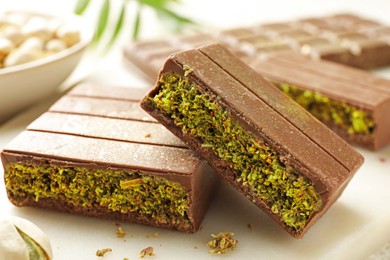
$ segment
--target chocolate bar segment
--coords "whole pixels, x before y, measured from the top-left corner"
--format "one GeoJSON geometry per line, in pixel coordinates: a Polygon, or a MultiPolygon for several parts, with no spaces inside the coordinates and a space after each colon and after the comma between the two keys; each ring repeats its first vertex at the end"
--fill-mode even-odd
{"type": "Polygon", "coordinates": [[[255,204],[266,212],[294,237],[301,238],[314,222],[326,212],[339,196],[348,182],[363,162],[363,157],[335,134],[237,58],[221,45],[209,45],[198,49],[175,53],[169,57],[159,74],[156,86],[141,102],[141,106],[205,159],[218,173],[255,204]]]}
{"type": "Polygon", "coordinates": [[[257,59],[251,66],[284,92],[350,143],[374,150],[382,148],[390,142],[390,121],[386,111],[390,111],[390,81],[358,69],[323,61],[319,62],[313,61],[303,56],[290,52],[269,55],[266,59],[257,59]]]}
{"type": "Polygon", "coordinates": [[[184,232],[194,232],[198,229],[210,200],[216,179],[210,167],[173,135],[136,105],[145,93],[142,89],[98,87],[94,85],[84,84],[78,86],[61,99],[4,148],[1,155],[8,198],[14,205],[53,209],[84,215],[138,223],[178,230],[184,232]]]}

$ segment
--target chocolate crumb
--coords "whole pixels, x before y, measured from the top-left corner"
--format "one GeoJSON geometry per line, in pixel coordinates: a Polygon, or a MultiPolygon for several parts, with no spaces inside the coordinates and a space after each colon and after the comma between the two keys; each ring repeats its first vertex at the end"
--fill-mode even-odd
{"type": "Polygon", "coordinates": [[[251,224],[247,224],[247,226],[251,231],[252,229],[253,228],[251,224]]]}
{"type": "Polygon", "coordinates": [[[122,238],[126,236],[126,233],[121,226],[121,224],[116,222],[114,224],[117,228],[116,232],[116,236],[119,238],[122,238]]]}
{"type": "Polygon", "coordinates": [[[106,253],[111,252],[112,252],[112,249],[110,248],[105,248],[103,249],[97,250],[96,252],[96,256],[101,257],[103,257],[106,253]]]}
{"type": "Polygon", "coordinates": [[[149,133],[145,135],[145,138],[150,138],[151,136],[151,134],[149,133]]]}
{"type": "Polygon", "coordinates": [[[141,250],[140,254],[140,258],[144,258],[146,256],[154,256],[154,251],[153,247],[150,246],[146,248],[141,250]]]}
{"type": "Polygon", "coordinates": [[[151,235],[152,234],[148,234],[147,233],[146,238],[153,238],[151,237],[158,238],[159,236],[160,235],[156,232],[154,233],[151,235]]]}
{"type": "Polygon", "coordinates": [[[126,233],[121,226],[117,226],[116,235],[118,238],[124,238],[126,235],[126,233]]]}
{"type": "Polygon", "coordinates": [[[379,160],[381,163],[385,163],[386,161],[387,160],[383,157],[380,157],[379,160]]]}
{"type": "Polygon", "coordinates": [[[233,250],[235,249],[238,242],[237,240],[233,239],[234,233],[230,232],[221,232],[216,235],[215,234],[211,234],[211,235],[213,239],[206,244],[210,247],[209,253],[219,254],[223,254],[227,252],[227,250],[233,250]]]}

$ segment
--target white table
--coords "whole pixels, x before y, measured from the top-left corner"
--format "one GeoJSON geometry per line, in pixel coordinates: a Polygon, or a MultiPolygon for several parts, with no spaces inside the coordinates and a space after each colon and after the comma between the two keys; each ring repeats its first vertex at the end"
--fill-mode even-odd
{"type": "MultiPolygon", "coordinates": [[[[123,239],[115,237],[116,226],[110,221],[30,208],[18,208],[9,203],[6,197],[1,170],[0,191],[0,215],[10,215],[21,216],[34,222],[48,234],[52,243],[55,259],[96,259],[96,250],[108,247],[112,248],[113,252],[107,253],[104,259],[138,259],[139,251],[148,246],[154,246],[155,256],[149,259],[319,259],[364,259],[390,240],[390,151],[389,147],[375,153],[359,149],[365,158],[365,163],[353,179],[340,198],[328,212],[308,233],[302,240],[294,240],[257,208],[226,184],[221,185],[202,225],[204,229],[194,234],[186,234],[134,224],[121,224],[128,235],[123,239]],[[239,242],[237,249],[221,257],[208,254],[207,242],[211,233],[217,233],[221,231],[234,232],[239,242]],[[253,227],[248,229],[248,223],[253,227]],[[158,232],[158,238],[153,235],[158,232]]],[[[335,0],[321,1],[304,0],[286,1],[277,0],[269,1],[208,1],[204,0],[192,1],[187,0],[181,8],[183,13],[199,20],[212,27],[223,28],[264,22],[288,20],[307,16],[324,15],[336,12],[350,11],[390,24],[390,2],[386,0],[377,0],[339,1],[335,0]]],[[[124,65],[121,54],[122,45],[127,39],[122,36],[121,41],[108,56],[96,63],[96,57],[90,54],[86,55],[73,76],[59,89],[58,94],[30,108],[0,126],[0,149],[37,117],[62,95],[61,91],[81,79],[100,84],[107,84],[133,87],[150,86],[137,74],[135,69],[124,65]]],[[[0,9],[21,6],[28,8],[58,12],[70,11],[74,8],[72,1],[8,1],[0,0],[0,9]]],[[[146,32],[141,35],[146,38],[162,34],[152,15],[148,14],[148,21],[145,25],[146,32]]],[[[390,78],[390,69],[375,72],[390,78]]]]}

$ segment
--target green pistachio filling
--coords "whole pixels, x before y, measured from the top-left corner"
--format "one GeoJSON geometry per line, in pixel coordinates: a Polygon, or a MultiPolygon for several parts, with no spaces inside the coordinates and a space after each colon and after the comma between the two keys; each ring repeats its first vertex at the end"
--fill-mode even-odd
{"type": "Polygon", "coordinates": [[[157,223],[176,225],[180,223],[190,224],[187,213],[188,213],[189,201],[188,193],[179,183],[171,181],[161,177],[153,176],[144,176],[136,172],[131,172],[116,170],[111,170],[89,169],[81,167],[68,167],[51,165],[47,164],[39,165],[15,163],[11,163],[6,166],[5,177],[7,190],[15,197],[21,199],[33,196],[37,202],[42,198],[48,198],[60,201],[65,201],[73,205],[91,208],[97,206],[103,207],[115,212],[128,213],[136,213],[154,219],[157,223]]]}
{"type": "Polygon", "coordinates": [[[229,167],[235,170],[235,181],[239,183],[254,194],[256,200],[263,200],[268,206],[286,225],[297,233],[303,229],[312,215],[320,209],[322,202],[310,181],[291,167],[285,165],[281,162],[277,153],[271,150],[269,146],[261,140],[254,138],[251,133],[245,130],[234,120],[229,112],[206,94],[201,93],[195,83],[189,81],[187,77],[167,73],[162,75],[159,81],[161,89],[154,97],[150,97],[149,101],[158,109],[173,119],[176,126],[180,127],[184,133],[189,134],[199,139],[204,147],[208,147],[220,158],[228,163],[229,167]]]}
{"type": "Polygon", "coordinates": [[[307,110],[314,116],[325,123],[331,123],[345,130],[349,135],[357,134],[361,134],[365,135],[372,134],[375,128],[375,124],[370,114],[369,114],[362,110],[339,101],[333,100],[317,92],[306,90],[284,83],[281,84],[277,83],[273,83],[286,94],[307,110]]]}

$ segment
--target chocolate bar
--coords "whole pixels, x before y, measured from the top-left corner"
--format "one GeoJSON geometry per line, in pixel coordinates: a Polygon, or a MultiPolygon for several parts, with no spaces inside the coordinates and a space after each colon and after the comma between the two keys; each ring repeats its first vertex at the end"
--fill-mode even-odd
{"type": "Polygon", "coordinates": [[[146,92],[141,89],[102,87],[82,83],[61,99],[4,148],[1,155],[5,173],[4,176],[8,198],[14,205],[52,209],[84,215],[138,223],[177,230],[184,232],[194,232],[198,229],[210,201],[216,178],[209,166],[190,150],[177,138],[159,124],[139,107],[139,102],[146,92]]]}
{"type": "Polygon", "coordinates": [[[235,55],[287,93],[291,97],[311,112],[315,116],[351,144],[374,150],[381,149],[390,142],[390,120],[385,111],[389,111],[390,107],[390,81],[376,76],[371,73],[340,64],[336,62],[354,65],[361,63],[366,64],[359,67],[371,67],[367,64],[388,64],[383,59],[390,59],[390,53],[387,53],[388,43],[373,46],[370,40],[390,35],[390,30],[375,22],[352,15],[341,14],[327,17],[297,20],[293,23],[276,23],[244,28],[239,28],[222,31],[217,36],[201,34],[198,41],[194,40],[196,35],[181,37],[175,40],[166,41],[160,40],[158,45],[147,42],[139,42],[126,47],[124,53],[126,59],[136,64],[147,74],[149,81],[154,83],[159,70],[169,52],[170,47],[172,52],[186,49],[191,41],[204,43],[207,39],[227,46],[235,55]],[[356,42],[363,43],[357,47],[356,42]],[[162,42],[165,44],[162,52],[162,42]],[[153,56],[147,55],[153,52],[153,56]],[[146,54],[147,59],[143,58],[146,54]]]}
{"type": "Polygon", "coordinates": [[[277,23],[268,23],[238,28],[226,29],[216,33],[206,32],[162,40],[139,42],[126,46],[123,54],[144,71],[150,79],[155,80],[155,74],[149,75],[159,69],[167,55],[175,51],[195,48],[207,43],[221,43],[230,48],[233,53],[238,54],[244,60],[271,53],[289,50],[296,52],[316,60],[326,60],[364,69],[390,65],[390,28],[375,21],[347,13],[343,13],[321,17],[315,17],[277,23]],[[151,64],[153,68],[149,69],[145,62],[151,64]]]}
{"type": "Polygon", "coordinates": [[[264,59],[258,59],[252,63],[251,67],[264,76],[289,96],[351,144],[358,145],[373,150],[381,149],[390,142],[390,117],[386,114],[390,109],[390,81],[374,75],[368,72],[343,65],[325,61],[313,61],[301,55],[290,52],[275,53],[264,59]]]}
{"type": "Polygon", "coordinates": [[[363,157],[333,132],[317,120],[313,116],[233,55],[223,45],[216,44],[172,54],[161,69],[156,85],[141,102],[141,107],[148,112],[206,160],[222,177],[280,224],[288,233],[297,238],[301,238],[318,218],[322,216],[335,201],[363,162],[363,157]]]}

